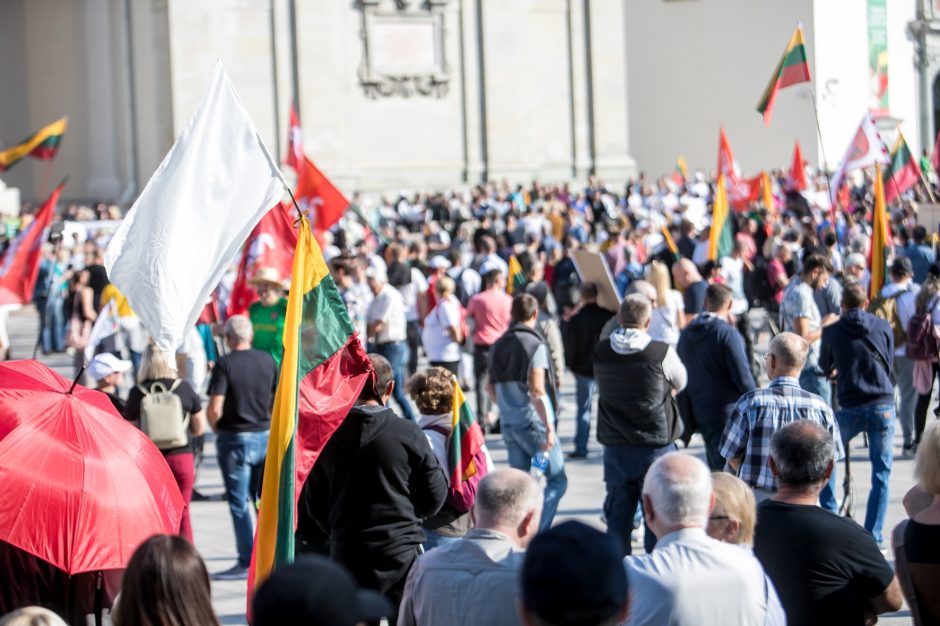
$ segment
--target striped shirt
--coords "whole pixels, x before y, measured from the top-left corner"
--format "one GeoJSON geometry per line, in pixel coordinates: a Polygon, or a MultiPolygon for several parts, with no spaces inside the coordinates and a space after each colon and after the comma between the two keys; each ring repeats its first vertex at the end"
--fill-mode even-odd
{"type": "Polygon", "coordinates": [[[726,460],[742,458],[738,476],[754,488],[775,489],[774,478],[769,465],[771,436],[784,425],[799,420],[812,420],[824,426],[833,437],[837,461],[845,458],[839,429],[830,406],[821,397],[800,388],[798,380],[792,377],[778,377],[770,382],[767,388],[755,390],[744,394],[737,403],[722,435],[719,451],[726,460]]]}

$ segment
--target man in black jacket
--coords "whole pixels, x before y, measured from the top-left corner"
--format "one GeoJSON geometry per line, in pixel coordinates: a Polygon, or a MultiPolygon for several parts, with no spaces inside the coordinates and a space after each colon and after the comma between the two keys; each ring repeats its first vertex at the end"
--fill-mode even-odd
{"type": "MultiPolygon", "coordinates": [[[[668,344],[652,340],[648,334],[652,306],[648,297],[638,294],[629,294],[623,299],[618,315],[620,328],[596,345],[593,360],[594,374],[598,389],[598,440],[604,447],[604,479],[607,492],[604,507],[609,532],[620,542],[624,556],[632,553],[630,536],[633,529],[633,520],[642,492],[642,486],[648,468],[659,457],[676,449],[675,442],[683,430],[673,395],[686,386],[687,372],[675,352],[668,344]]],[[[645,550],[650,553],[655,543],[655,537],[647,527],[645,542],[645,550]]]]}
{"type": "Polygon", "coordinates": [[[397,610],[408,573],[426,537],[421,527],[422,520],[438,512],[447,497],[448,480],[417,423],[400,418],[387,405],[394,388],[392,368],[386,358],[370,353],[369,358],[375,373],[374,385],[367,383],[350,413],[328,441],[304,485],[298,508],[298,551],[324,553],[349,569],[361,587],[376,590],[385,595],[397,610]]]}
{"type": "Polygon", "coordinates": [[[695,426],[705,439],[707,462],[712,471],[721,471],[726,463],[719,451],[721,436],[739,397],[755,388],[743,339],[740,334],[728,321],[732,304],[732,290],[725,285],[713,284],[706,288],[704,310],[682,331],[677,347],[677,352],[688,372],[689,384],[684,393],[683,415],[688,421],[687,427],[695,426]]]}
{"type": "Polygon", "coordinates": [[[576,405],[577,409],[576,422],[575,449],[567,458],[582,459],[588,457],[588,444],[590,433],[591,411],[596,387],[593,370],[593,352],[604,326],[614,314],[596,304],[598,292],[595,283],[585,282],[580,287],[580,297],[582,305],[576,314],[569,320],[564,337],[565,362],[576,377],[576,405]]]}
{"type": "Polygon", "coordinates": [[[872,466],[871,489],[868,500],[864,526],[879,544],[883,543],[883,529],[888,501],[888,485],[893,459],[893,438],[895,426],[894,381],[892,377],[894,349],[893,332],[888,322],[867,312],[868,301],[865,288],[857,282],[850,282],[844,288],[842,301],[843,315],[837,322],[823,329],[819,365],[822,371],[836,376],[839,409],[836,414],[844,446],[847,451],[850,440],[863,431],[868,435],[870,461],[872,466]]]}

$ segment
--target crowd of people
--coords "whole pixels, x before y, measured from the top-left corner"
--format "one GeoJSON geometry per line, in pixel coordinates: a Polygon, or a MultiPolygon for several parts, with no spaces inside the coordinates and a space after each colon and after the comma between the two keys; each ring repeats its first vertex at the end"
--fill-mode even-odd
{"type": "MultiPolygon", "coordinates": [[[[714,189],[700,173],[680,186],[670,179],[630,181],[622,194],[591,178],[586,187],[486,185],[465,193],[402,195],[379,203],[369,224],[350,214],[323,237],[323,256],[376,373],[316,461],[298,502],[297,562],[276,570],[254,595],[253,624],[352,624],[388,619],[391,624],[867,624],[907,603],[918,625],[940,621],[935,595],[940,525],[940,427],[927,419],[940,359],[940,273],[935,242],[906,199],[892,211],[890,263],[884,288],[869,298],[871,189],[864,177],[850,190],[850,205],[829,213],[823,176],[801,193],[775,175],[775,204],[736,206],[732,250],[718,259],[710,251],[709,205],[714,189]],[[454,500],[447,469],[456,383],[468,393],[491,446],[498,438],[507,450],[507,467],[495,467],[485,446],[478,463],[482,475],[471,506],[454,500]],[[599,457],[603,467],[603,532],[576,522],[554,523],[569,484],[565,465],[599,457]],[[864,432],[871,465],[871,488],[861,526],[844,516],[855,504],[836,476],[854,438],[864,432]],[[896,420],[902,425],[902,458],[915,457],[916,484],[903,500],[910,518],[888,538],[885,525],[896,420]],[[607,280],[582,280],[576,256],[596,252],[609,270],[607,280]],[[573,415],[562,413],[561,393],[569,372],[575,388],[573,415]],[[575,435],[568,451],[557,434],[560,420],[572,420],[575,435]],[[704,461],[681,451],[697,433],[704,442],[704,461]],[[602,294],[614,292],[621,304],[604,309],[602,294]],[[895,568],[885,557],[892,542],[895,568]]],[[[290,280],[271,267],[257,268],[252,281],[259,299],[243,314],[201,320],[172,361],[154,347],[102,266],[103,238],[91,233],[46,250],[34,299],[41,316],[41,347],[45,352],[73,351],[76,367],[159,445],[187,503],[178,538],[154,537],[131,559],[111,615],[115,624],[214,624],[208,581],[247,578],[260,488],[290,280]],[[193,549],[189,506],[205,433],[213,431],[235,537],[236,564],[210,575],[193,549]],[[119,319],[120,331],[101,341],[91,336],[94,320],[107,309],[119,319]],[[179,427],[158,440],[154,433],[167,417],[179,427]]],[[[231,279],[216,291],[224,304],[231,279]]]]}

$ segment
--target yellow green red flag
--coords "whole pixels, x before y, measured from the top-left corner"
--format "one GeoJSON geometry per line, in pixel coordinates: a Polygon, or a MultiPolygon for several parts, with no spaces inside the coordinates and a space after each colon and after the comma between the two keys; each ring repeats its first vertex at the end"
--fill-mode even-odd
{"type": "Polygon", "coordinates": [[[805,49],[805,44],[801,27],[798,26],[791,37],[783,54],[772,74],[770,81],[762,95],[756,109],[762,114],[765,126],[769,126],[773,107],[777,93],[781,89],[796,84],[810,81],[810,74],[805,49]]]}
{"type": "Polygon", "coordinates": [[[368,358],[355,332],[342,299],[330,275],[321,251],[312,234],[307,219],[302,217],[294,258],[283,335],[284,350],[276,392],[264,471],[258,526],[248,583],[249,597],[276,565],[293,560],[297,501],[304,482],[323,447],[346,416],[372,372],[368,358]]]}
{"type": "Polygon", "coordinates": [[[710,230],[708,254],[708,259],[716,261],[722,257],[730,255],[733,245],[733,237],[732,226],[729,213],[729,206],[724,174],[720,174],[715,186],[715,194],[713,205],[712,223],[710,230]]]}
{"type": "Polygon", "coordinates": [[[515,255],[511,255],[508,264],[509,274],[506,287],[507,293],[511,295],[523,292],[526,284],[525,277],[521,265],[515,255]]]}
{"type": "Polygon", "coordinates": [[[68,118],[64,117],[46,126],[32,136],[9,148],[0,151],[0,172],[6,171],[28,155],[40,160],[50,160],[54,158],[68,125],[68,118]]]}
{"type": "Polygon", "coordinates": [[[887,272],[887,262],[891,237],[887,215],[884,186],[880,164],[876,164],[876,174],[874,184],[874,192],[875,198],[872,222],[872,230],[870,250],[870,270],[871,276],[869,290],[869,297],[873,299],[879,296],[884,285],[887,272]]]}

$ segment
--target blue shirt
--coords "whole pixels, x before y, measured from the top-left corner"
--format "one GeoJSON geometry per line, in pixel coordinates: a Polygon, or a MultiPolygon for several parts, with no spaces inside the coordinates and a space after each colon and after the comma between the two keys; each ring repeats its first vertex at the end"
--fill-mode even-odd
{"type": "MultiPolygon", "coordinates": [[[[529,395],[528,384],[516,381],[494,383],[494,387],[501,423],[511,425],[523,425],[534,422],[540,421],[529,395]]],[[[549,365],[547,348],[542,345],[537,348],[529,365],[529,372],[537,367],[547,371],[549,365]]],[[[546,406],[550,406],[550,403],[546,402],[546,406]]]]}
{"type": "Polygon", "coordinates": [[[936,261],[936,255],[934,250],[931,246],[925,245],[918,245],[911,243],[903,249],[903,253],[911,262],[913,273],[913,282],[921,284],[926,280],[928,272],[929,266],[936,261]]]}

